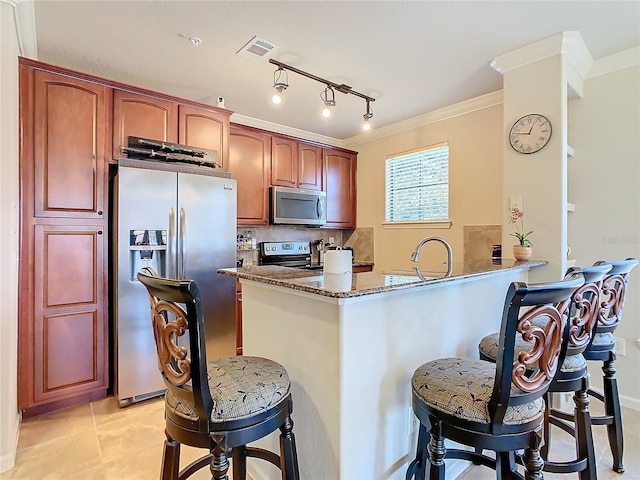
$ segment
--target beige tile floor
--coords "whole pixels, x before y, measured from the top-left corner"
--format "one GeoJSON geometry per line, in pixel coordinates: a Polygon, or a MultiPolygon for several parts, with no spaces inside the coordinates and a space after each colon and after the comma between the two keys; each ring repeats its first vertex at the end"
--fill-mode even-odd
{"type": "MultiPolygon", "coordinates": [[[[60,479],[77,480],[157,480],[159,476],[163,440],[163,403],[161,399],[153,399],[122,409],[118,408],[116,400],[111,397],[96,402],[24,420],[21,427],[15,468],[0,474],[1,480],[56,480],[60,479]]],[[[624,461],[627,472],[622,476],[610,470],[611,460],[604,427],[594,427],[594,437],[598,466],[598,480],[640,480],[640,412],[624,408],[623,413],[625,433],[625,454],[624,461]]],[[[573,440],[565,434],[554,429],[552,440],[554,460],[568,459],[573,447],[573,440]]],[[[472,467],[461,476],[460,480],[482,480],[495,478],[495,472],[485,467],[472,467]]],[[[188,464],[204,451],[187,447],[182,447],[181,466],[188,464]]],[[[553,480],[577,478],[577,474],[565,475],[546,474],[544,478],[553,480]]],[[[204,468],[191,478],[198,480],[210,478],[208,470],[204,468]]],[[[593,401],[591,405],[593,413],[601,411],[597,402],[593,401]]]]}

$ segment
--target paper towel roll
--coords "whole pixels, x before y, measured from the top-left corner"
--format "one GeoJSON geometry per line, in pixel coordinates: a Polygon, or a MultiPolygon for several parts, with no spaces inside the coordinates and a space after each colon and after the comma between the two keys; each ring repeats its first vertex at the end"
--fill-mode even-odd
{"type": "Polygon", "coordinates": [[[336,274],[328,273],[324,274],[324,288],[329,290],[336,291],[350,291],[352,284],[352,276],[350,272],[346,272],[342,274],[336,274]]]}
{"type": "Polygon", "coordinates": [[[335,250],[331,250],[325,253],[324,258],[323,274],[337,274],[352,273],[352,250],[347,250],[337,249],[335,250]]]}

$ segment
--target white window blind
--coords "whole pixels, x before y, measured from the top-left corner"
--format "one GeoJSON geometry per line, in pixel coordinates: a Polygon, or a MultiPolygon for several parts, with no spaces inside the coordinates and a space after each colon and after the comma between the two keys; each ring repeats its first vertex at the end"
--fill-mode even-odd
{"type": "Polygon", "coordinates": [[[404,222],[438,220],[448,220],[449,160],[449,144],[442,144],[437,146],[414,152],[393,157],[386,160],[386,204],[385,222],[404,222]]]}

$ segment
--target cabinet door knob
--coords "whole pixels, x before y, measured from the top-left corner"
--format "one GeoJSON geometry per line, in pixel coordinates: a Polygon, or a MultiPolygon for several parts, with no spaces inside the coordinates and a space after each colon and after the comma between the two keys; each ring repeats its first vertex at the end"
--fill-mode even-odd
{"type": "Polygon", "coordinates": [[[98,235],[102,235],[103,231],[102,230],[98,230],[97,233],[98,235]]]}
{"type": "Polygon", "coordinates": [[[103,215],[103,211],[98,211],[97,214],[99,215],[103,215]]]}

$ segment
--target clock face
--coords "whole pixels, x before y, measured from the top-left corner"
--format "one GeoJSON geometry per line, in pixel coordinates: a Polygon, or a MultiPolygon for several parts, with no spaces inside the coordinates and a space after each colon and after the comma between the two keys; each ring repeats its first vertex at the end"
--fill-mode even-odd
{"type": "Polygon", "coordinates": [[[550,122],[545,116],[538,114],[528,114],[517,120],[512,127],[509,134],[509,140],[512,147],[519,153],[528,154],[534,153],[542,149],[549,141],[551,137],[552,130],[550,122]]]}

